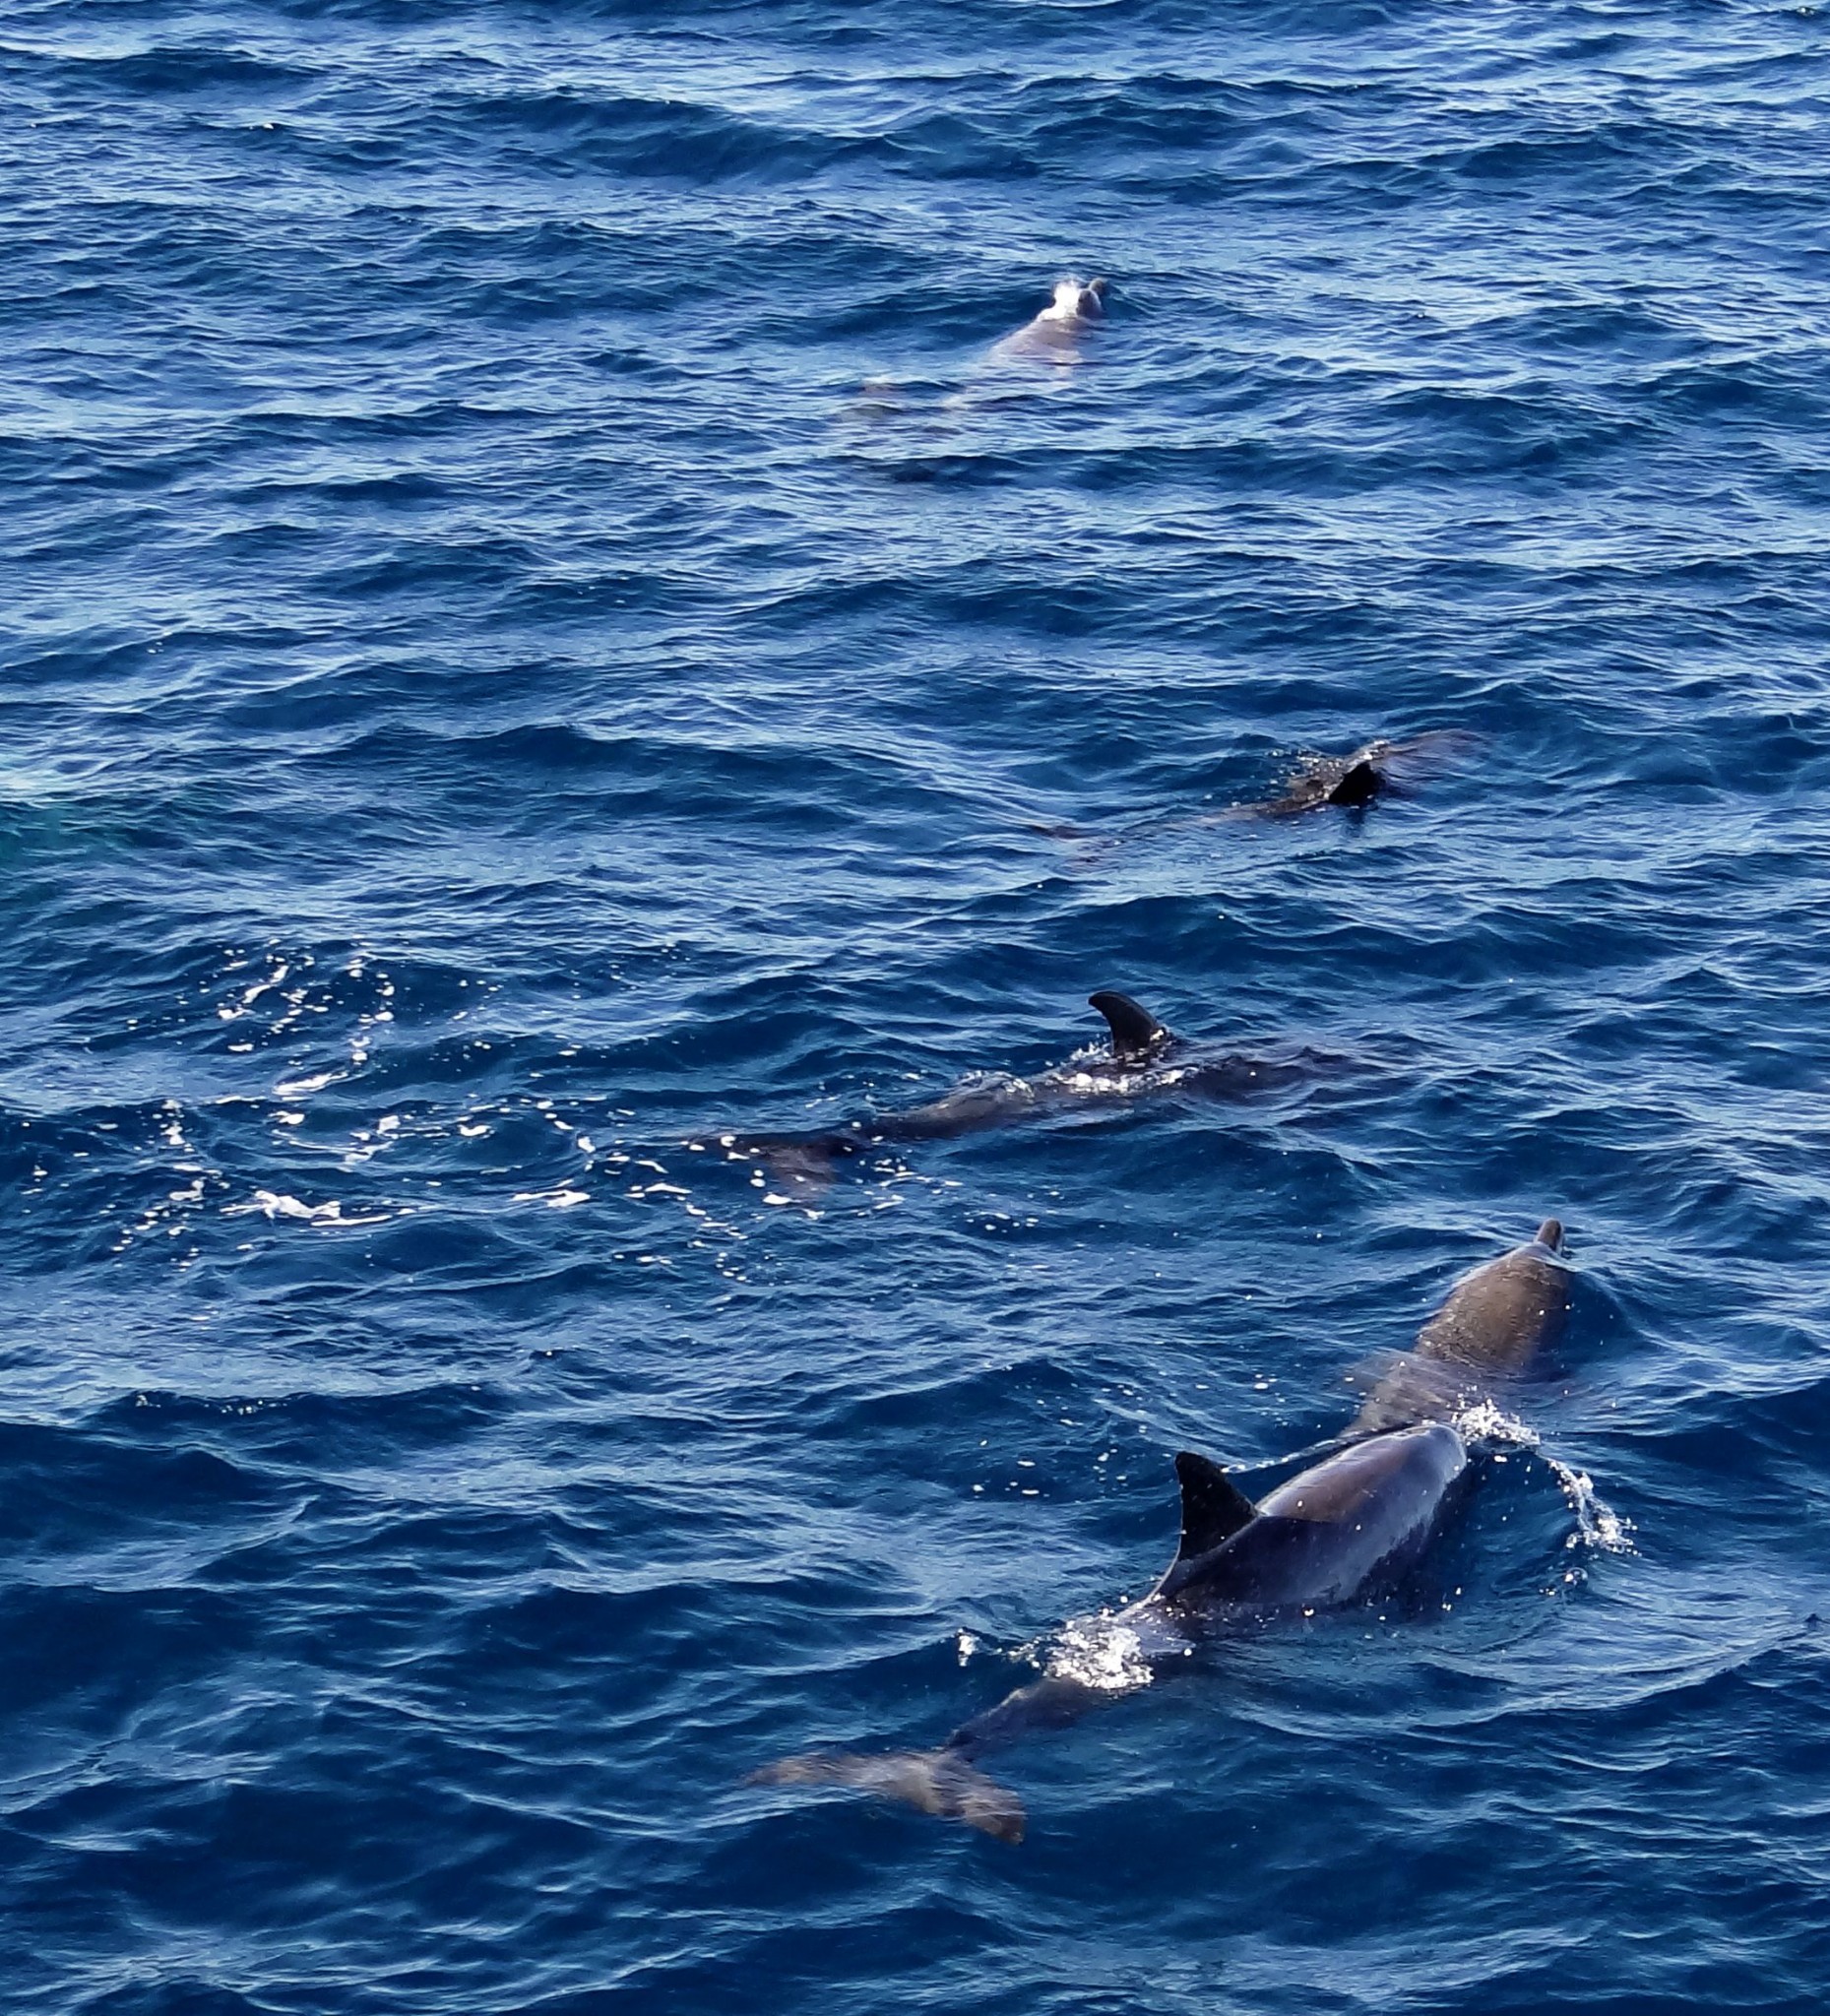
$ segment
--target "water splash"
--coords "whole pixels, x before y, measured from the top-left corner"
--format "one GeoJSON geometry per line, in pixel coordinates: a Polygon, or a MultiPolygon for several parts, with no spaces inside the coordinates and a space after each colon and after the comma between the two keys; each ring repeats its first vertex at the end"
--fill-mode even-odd
{"type": "Polygon", "coordinates": [[[1631,1538],[1632,1524],[1600,1498],[1588,1474],[1565,1464],[1544,1452],[1539,1452],[1556,1477],[1574,1512],[1578,1528],[1566,1538],[1565,1546],[1572,1549],[1588,1545],[1611,1553],[1632,1554],[1637,1552],[1631,1538]]]}
{"type": "Polygon", "coordinates": [[[1634,1554],[1631,1522],[1615,1512],[1599,1494],[1590,1476],[1545,1450],[1539,1431],[1485,1400],[1459,1413],[1454,1423],[1464,1439],[1520,1448],[1537,1454],[1556,1479],[1574,1514],[1576,1527],[1565,1539],[1567,1549],[1594,1548],[1612,1553],[1634,1554]]]}
{"type": "Polygon", "coordinates": [[[1062,1629],[1049,1652],[1044,1669],[1049,1677],[1071,1679],[1091,1688],[1115,1693],[1137,1690],[1151,1683],[1153,1671],[1141,1635],[1134,1626],[1118,1621],[1111,1613],[1103,1612],[1087,1618],[1070,1620],[1062,1629]]]}

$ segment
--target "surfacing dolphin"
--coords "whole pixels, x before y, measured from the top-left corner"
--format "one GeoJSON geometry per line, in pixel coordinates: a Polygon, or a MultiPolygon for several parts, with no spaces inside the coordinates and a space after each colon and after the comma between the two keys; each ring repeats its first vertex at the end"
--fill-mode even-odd
{"type": "Polygon", "coordinates": [[[752,1783],[850,1787],[893,1798],[1015,1844],[1023,1838],[1026,1817],[1018,1796],[978,1768],[982,1754],[1035,1729],[1065,1727],[1093,1708],[1149,1682],[1155,1670],[1209,1640],[1239,1634],[1269,1619],[1349,1606],[1389,1593],[1429,1542],[1469,1456],[1461,1435],[1448,1423],[1433,1422],[1363,1439],[1303,1471],[1254,1504],[1210,1460],[1188,1451],[1174,1458],[1181,1488],[1181,1542],[1174,1560],[1151,1594],[1096,1624],[1114,1654],[1112,1682],[1104,1686],[1057,1669],[964,1723],[938,1748],[878,1754],[818,1753],[787,1758],[753,1775],[752,1783]]]}
{"type": "Polygon", "coordinates": [[[1478,744],[1478,737],[1460,730],[1433,730],[1403,741],[1376,738],[1345,756],[1308,757],[1288,777],[1282,796],[1232,808],[1232,816],[1293,817],[1328,806],[1359,810],[1381,795],[1408,795],[1417,785],[1467,755],[1478,744]]]}
{"type": "Polygon", "coordinates": [[[847,1786],[894,1798],[1014,1843],[1022,1839],[1025,1813],[1016,1795],[978,1768],[982,1753],[1033,1729],[1065,1726],[1104,1702],[1148,1683],[1155,1670],[1208,1640],[1228,1637],[1282,1615],[1344,1606],[1388,1593],[1422,1553],[1468,1462],[1465,1411],[1521,1373],[1561,1334],[1569,1306],[1569,1271],[1561,1264],[1562,1226],[1546,1218],[1534,1239],[1465,1274],[1420,1332],[1414,1351],[1392,1361],[1359,1412],[1345,1444],[1252,1504],[1218,1465],[1190,1451],[1174,1458],[1183,1500],[1181,1542],[1175,1560],[1149,1596],[1092,1625],[1105,1653],[1098,1683],[1059,1668],[966,1722],[936,1749],[876,1754],[817,1753],[786,1759],[755,1774],[755,1783],[847,1786]]]}
{"type": "Polygon", "coordinates": [[[1059,365],[1080,362],[1079,340],[1104,319],[1104,299],[1109,284],[1103,276],[1083,282],[1071,275],[1056,282],[1051,302],[1024,327],[999,341],[990,351],[992,359],[1039,359],[1059,365]]]}
{"type": "Polygon", "coordinates": [[[1104,989],[1088,997],[1110,1031],[1110,1047],[1104,1055],[1086,1051],[1031,1078],[995,1074],[967,1079],[934,1101],[902,1110],[870,1114],[826,1131],[720,1135],[715,1141],[735,1155],[760,1159],[782,1179],[805,1188],[830,1183],[836,1163],[877,1146],[955,1138],[1077,1108],[1126,1104],[1145,1099],[1178,1096],[1212,1100],[1247,1097],[1282,1087],[1304,1075],[1314,1053],[1276,1059],[1224,1051],[1178,1039],[1128,995],[1104,989]]]}
{"type": "Polygon", "coordinates": [[[1563,1227],[1550,1217],[1542,1223],[1534,1239],[1473,1269],[1455,1285],[1439,1310],[1423,1326],[1413,1349],[1386,1363],[1358,1413],[1351,1433],[1373,1434],[1422,1420],[1450,1420],[1504,1389],[1505,1382],[1528,1370],[1540,1354],[1561,1335],[1570,1305],[1570,1272],[1562,1262],[1563,1227]]]}
{"type": "Polygon", "coordinates": [[[1125,828],[1103,833],[1071,823],[1033,822],[1029,830],[1058,842],[1078,844],[1084,860],[1095,860],[1115,847],[1160,835],[1258,819],[1284,820],[1331,807],[1361,812],[1377,798],[1412,796],[1419,786],[1464,759],[1481,745],[1482,737],[1463,730],[1433,730],[1404,740],[1374,739],[1346,755],[1307,756],[1288,776],[1280,796],[1231,805],[1217,811],[1189,814],[1177,813],[1148,817],[1125,828]]]}
{"type": "Polygon", "coordinates": [[[1088,361],[1085,342],[1104,323],[1109,283],[1104,276],[1085,280],[1070,275],[1054,282],[1050,302],[1022,327],[1006,335],[982,352],[966,381],[935,404],[929,395],[883,375],[866,379],[841,413],[842,420],[876,425],[898,419],[916,422],[925,431],[949,432],[973,410],[989,412],[1027,395],[1035,387],[1088,361]],[[1038,371],[1038,365],[1050,367],[1046,374],[1038,371]]]}

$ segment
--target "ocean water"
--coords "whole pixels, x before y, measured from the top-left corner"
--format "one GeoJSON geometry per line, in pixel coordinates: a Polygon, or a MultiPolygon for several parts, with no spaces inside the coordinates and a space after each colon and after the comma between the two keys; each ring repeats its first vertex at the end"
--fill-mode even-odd
{"type": "Polygon", "coordinates": [[[12,0],[0,21],[5,346],[0,357],[0,1150],[4,1164],[0,1448],[0,2009],[77,2016],[596,2016],[596,2012],[1814,2011],[1830,1979],[1830,18],[1816,6],[802,0],[777,6],[432,0],[12,0]],[[787,1752],[928,1743],[1061,1651],[1060,1626],[1147,1589],[1173,1549],[1178,1447],[1241,1466],[1249,1487],[1349,1418],[1351,1369],[1407,1342],[1457,1275],[1556,1212],[1569,1226],[1577,1307],[1555,1363],[1495,1426],[1472,1491],[1405,1600],[1269,1631],[996,1760],[1030,1811],[1020,1849],[877,1802],[743,1783],[787,1752]],[[693,1143],[929,1099],[970,1071],[1033,1073],[1092,1041],[1094,987],[1124,987],[1189,1038],[1327,1060],[1264,1100],[1096,1108],[855,1159],[823,1190],[693,1143]],[[1221,815],[1275,792],[1301,754],[1439,729],[1475,738],[1411,796],[1281,822],[1221,815]],[[992,354],[1069,273],[1110,277],[1107,321],[1055,358],[992,354]]]}

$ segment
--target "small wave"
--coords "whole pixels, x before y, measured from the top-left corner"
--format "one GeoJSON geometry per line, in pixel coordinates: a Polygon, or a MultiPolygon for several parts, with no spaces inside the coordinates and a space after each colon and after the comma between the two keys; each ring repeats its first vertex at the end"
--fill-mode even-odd
{"type": "Polygon", "coordinates": [[[313,78],[304,62],[284,63],[253,56],[243,50],[199,44],[156,46],[128,53],[64,57],[69,78],[80,89],[99,86],[114,99],[123,94],[180,98],[201,97],[229,98],[240,93],[272,94],[308,86],[313,78]]]}

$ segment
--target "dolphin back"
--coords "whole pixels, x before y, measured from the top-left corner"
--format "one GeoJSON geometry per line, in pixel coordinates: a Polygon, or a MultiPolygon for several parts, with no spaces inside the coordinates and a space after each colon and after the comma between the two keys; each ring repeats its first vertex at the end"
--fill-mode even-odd
{"type": "Polygon", "coordinates": [[[1453,1427],[1432,1422],[1361,1440],[1300,1473],[1258,1502],[1253,1518],[1205,1555],[1179,1555],[1160,1586],[1159,1596],[1177,1608],[1253,1614],[1340,1606],[1376,1593],[1416,1557],[1434,1530],[1450,1489],[1467,1466],[1466,1447],[1453,1427]]]}
{"type": "Polygon", "coordinates": [[[1327,805],[1360,809],[1388,790],[1404,794],[1409,788],[1460,761],[1479,745],[1480,737],[1460,730],[1432,730],[1400,742],[1378,737],[1346,756],[1321,756],[1307,759],[1289,776],[1282,796],[1239,809],[1275,819],[1294,816],[1327,805]]]}
{"type": "Polygon", "coordinates": [[[1528,1371],[1539,1355],[1562,1334],[1570,1304],[1570,1273],[1562,1261],[1563,1229],[1559,1220],[1546,1218],[1532,1240],[1474,1269],[1455,1285],[1439,1309],[1422,1327],[1414,1348],[1391,1362],[1359,1411],[1353,1432],[1371,1435],[1420,1420],[1449,1419],[1489,1394],[1493,1385],[1528,1371]]]}
{"type": "Polygon", "coordinates": [[[825,1132],[730,1135],[719,1138],[719,1145],[760,1163],[777,1183],[801,1200],[819,1196],[832,1186],[841,1161],[858,1154],[864,1142],[855,1128],[847,1128],[825,1132]]]}
{"type": "Polygon", "coordinates": [[[1456,1285],[1440,1309],[1420,1332],[1417,1348],[1419,1354],[1453,1361],[1495,1376],[1519,1372],[1562,1332],[1569,1307],[1569,1273],[1559,1257],[1563,1229],[1556,1219],[1546,1219],[1536,1238],[1472,1271],[1456,1285]]]}

